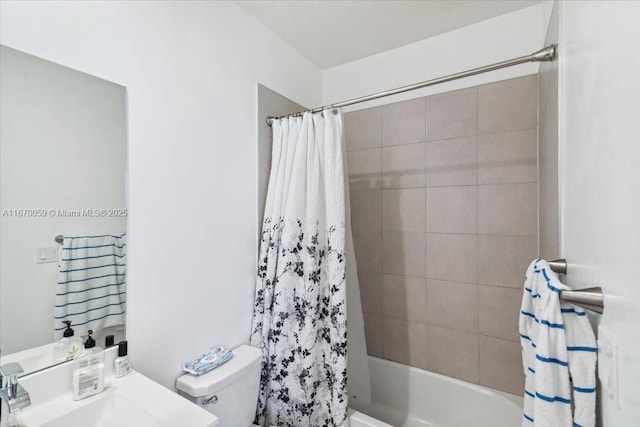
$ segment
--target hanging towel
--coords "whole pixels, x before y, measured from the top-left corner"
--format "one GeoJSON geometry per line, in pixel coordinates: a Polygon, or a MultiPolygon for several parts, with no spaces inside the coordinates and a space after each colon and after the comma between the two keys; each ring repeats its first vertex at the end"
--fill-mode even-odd
{"type": "Polygon", "coordinates": [[[519,325],[525,381],[523,427],[533,426],[540,427],[593,427],[595,423],[595,371],[597,355],[595,337],[585,311],[579,307],[560,302],[560,291],[570,289],[559,280],[546,261],[538,259],[531,263],[526,273],[519,325]]]}
{"type": "Polygon", "coordinates": [[[54,309],[54,338],[60,338],[64,329],[63,321],[69,320],[77,335],[85,335],[89,329],[96,331],[110,326],[124,325],[125,319],[126,285],[126,234],[120,235],[108,235],[69,237],[64,238],[60,259],[54,309]]]}

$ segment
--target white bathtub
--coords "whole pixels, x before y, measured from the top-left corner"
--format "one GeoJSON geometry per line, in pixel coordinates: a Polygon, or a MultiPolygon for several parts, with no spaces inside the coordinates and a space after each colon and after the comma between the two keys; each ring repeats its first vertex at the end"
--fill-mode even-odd
{"type": "Polygon", "coordinates": [[[374,418],[350,408],[349,407],[348,418],[348,422],[342,425],[344,427],[393,427],[391,425],[374,418]]]}
{"type": "Polygon", "coordinates": [[[522,414],[522,398],[438,374],[373,357],[369,357],[371,381],[371,405],[360,407],[356,402],[350,401],[356,409],[350,411],[350,427],[385,427],[391,425],[397,427],[516,427],[521,426],[522,414]]]}

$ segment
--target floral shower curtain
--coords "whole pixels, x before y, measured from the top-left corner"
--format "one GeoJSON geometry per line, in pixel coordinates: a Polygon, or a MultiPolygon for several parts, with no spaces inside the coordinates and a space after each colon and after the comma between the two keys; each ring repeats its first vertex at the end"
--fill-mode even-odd
{"type": "Polygon", "coordinates": [[[273,155],[262,231],[251,343],[262,349],[262,367],[256,423],[262,426],[292,426],[299,427],[340,426],[345,422],[347,411],[347,357],[344,163],[342,141],[342,117],[339,110],[326,110],[320,113],[282,119],[273,121],[273,155]]]}

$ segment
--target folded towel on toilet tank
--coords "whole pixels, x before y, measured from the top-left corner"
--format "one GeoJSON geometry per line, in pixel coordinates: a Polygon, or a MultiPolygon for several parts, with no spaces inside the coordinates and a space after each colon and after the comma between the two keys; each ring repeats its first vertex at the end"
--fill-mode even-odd
{"type": "Polygon", "coordinates": [[[204,375],[225,363],[233,357],[233,353],[229,350],[225,350],[223,346],[214,346],[206,353],[196,358],[186,362],[182,365],[182,369],[186,372],[198,376],[204,375]]]}

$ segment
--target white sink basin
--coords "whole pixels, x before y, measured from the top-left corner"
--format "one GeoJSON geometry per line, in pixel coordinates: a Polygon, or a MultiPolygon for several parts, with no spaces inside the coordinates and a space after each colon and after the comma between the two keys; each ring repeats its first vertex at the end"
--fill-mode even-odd
{"type": "Polygon", "coordinates": [[[85,405],[80,405],[75,409],[48,422],[43,423],[41,427],[85,427],[87,424],[87,420],[93,420],[91,425],[96,427],[121,426],[135,426],[160,427],[167,426],[151,413],[121,393],[115,392],[99,397],[85,405]]]}
{"type": "MultiPolygon", "coordinates": [[[[40,402],[35,401],[17,416],[20,426],[29,427],[173,427],[177,426],[210,427],[217,425],[217,419],[214,415],[192,403],[135,371],[131,372],[122,378],[111,378],[103,393],[78,401],[73,401],[71,391],[65,391],[40,402]]],[[[23,385],[30,393],[37,392],[38,383],[29,384],[26,377],[23,385]]]]}

